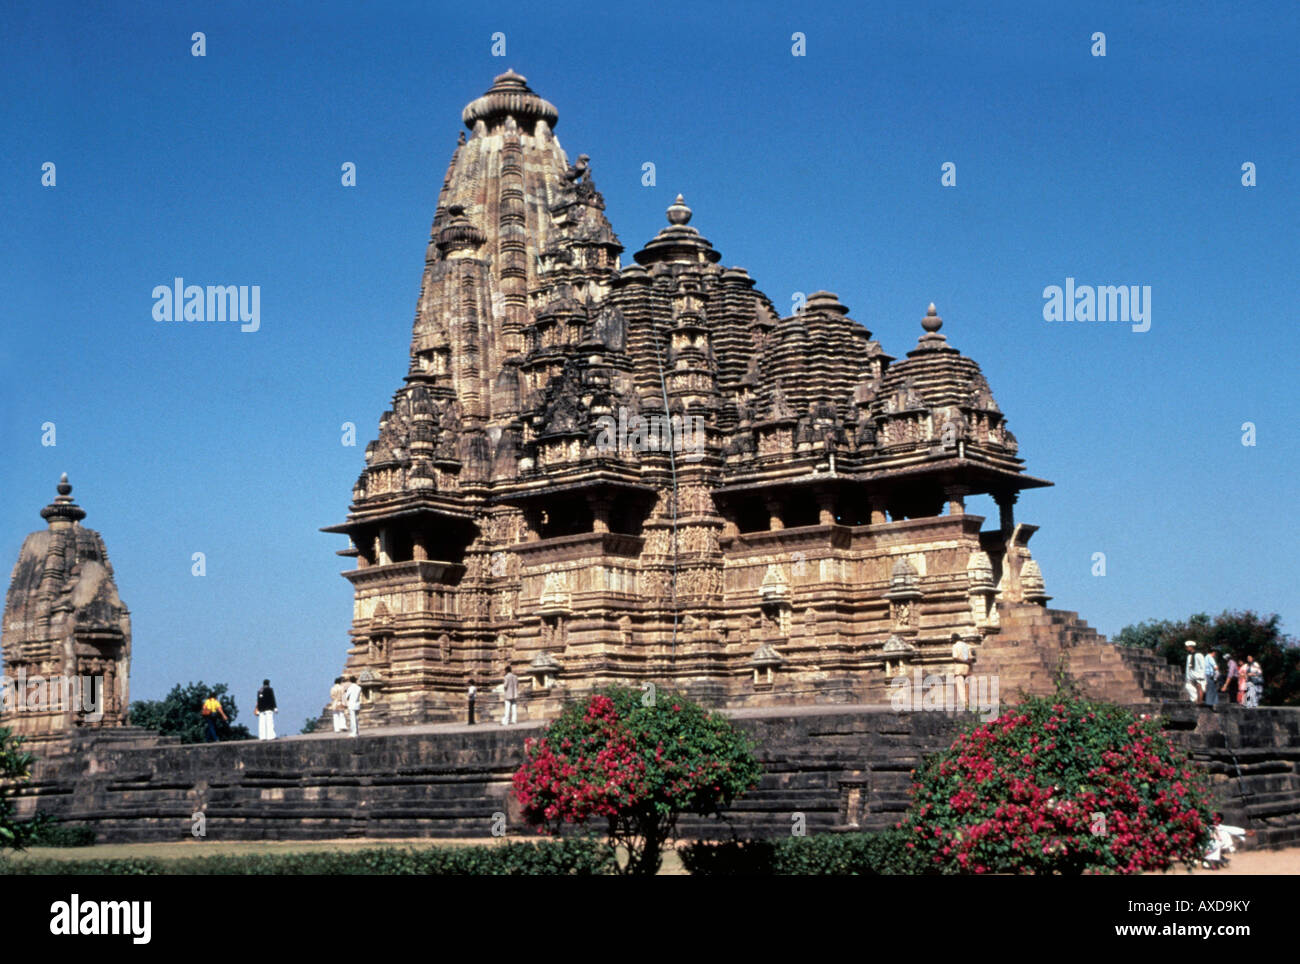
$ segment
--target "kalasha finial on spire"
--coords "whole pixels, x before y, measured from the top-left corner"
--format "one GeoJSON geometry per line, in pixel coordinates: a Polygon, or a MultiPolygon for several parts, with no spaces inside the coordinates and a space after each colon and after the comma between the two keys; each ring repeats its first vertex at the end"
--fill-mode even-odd
{"type": "Polygon", "coordinates": [[[43,519],[47,520],[52,526],[80,521],[85,518],[86,512],[75,504],[71,496],[72,488],[66,473],[62,473],[57,489],[58,494],[54,502],[42,509],[40,513],[43,519]]]}
{"type": "Polygon", "coordinates": [[[687,225],[691,219],[693,211],[685,204],[682,194],[678,194],[674,202],[667,209],[667,218],[670,224],[679,225],[687,225]]]}
{"type": "Polygon", "coordinates": [[[935,304],[931,302],[928,307],[927,313],[922,322],[923,328],[928,332],[933,333],[938,332],[941,328],[943,323],[942,318],[938,316],[935,304]]]}

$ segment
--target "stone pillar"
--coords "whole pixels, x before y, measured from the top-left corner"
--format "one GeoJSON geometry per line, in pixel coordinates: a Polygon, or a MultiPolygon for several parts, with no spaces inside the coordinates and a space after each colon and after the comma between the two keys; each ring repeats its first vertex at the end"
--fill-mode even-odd
{"type": "Polygon", "coordinates": [[[416,561],[427,561],[429,557],[425,536],[421,535],[413,535],[413,553],[412,558],[416,561]]]}
{"type": "Polygon", "coordinates": [[[945,487],[944,492],[947,503],[948,514],[954,516],[964,514],[964,499],[969,493],[969,487],[961,485],[951,485],[945,487]]]}
{"type": "Polygon", "coordinates": [[[819,525],[835,525],[834,498],[832,494],[827,493],[819,496],[819,525]]]}
{"type": "Polygon", "coordinates": [[[888,521],[886,511],[886,498],[882,495],[873,495],[869,497],[870,513],[870,521],[872,525],[884,524],[888,521]]]}
{"type": "Polygon", "coordinates": [[[591,500],[591,505],[593,516],[593,531],[597,533],[609,533],[609,521],[611,509],[611,499],[604,497],[598,497],[591,500]]]}
{"type": "Polygon", "coordinates": [[[1014,528],[1014,505],[1018,498],[1018,493],[1012,492],[1004,492],[993,495],[1000,512],[1000,528],[1003,533],[1011,533],[1014,528]]]}
{"type": "Polygon", "coordinates": [[[770,530],[775,531],[781,530],[785,527],[782,516],[782,507],[780,501],[776,499],[770,498],[765,500],[765,504],[769,515],[769,526],[770,530]]]}

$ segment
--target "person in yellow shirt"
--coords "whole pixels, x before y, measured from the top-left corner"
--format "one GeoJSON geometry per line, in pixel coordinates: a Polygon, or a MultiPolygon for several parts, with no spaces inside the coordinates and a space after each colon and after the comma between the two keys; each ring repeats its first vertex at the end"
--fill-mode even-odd
{"type": "Polygon", "coordinates": [[[216,728],[216,720],[218,716],[228,723],[229,721],[219,700],[215,694],[210,694],[208,698],[202,703],[201,714],[206,725],[204,742],[218,742],[219,740],[216,728]]]}

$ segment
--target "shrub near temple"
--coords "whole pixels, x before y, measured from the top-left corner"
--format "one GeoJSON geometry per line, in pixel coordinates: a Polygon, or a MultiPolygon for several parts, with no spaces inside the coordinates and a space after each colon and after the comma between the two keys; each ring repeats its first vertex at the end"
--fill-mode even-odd
{"type": "Polygon", "coordinates": [[[0,728],[0,854],[7,849],[19,849],[24,845],[26,834],[25,825],[14,820],[14,809],[10,796],[14,787],[28,777],[35,758],[21,750],[21,739],[13,736],[9,728],[0,728]]]}
{"type": "Polygon", "coordinates": [[[672,836],[680,813],[713,814],[758,783],[759,769],[746,738],[719,714],[709,713],[681,696],[662,696],[644,705],[640,691],[613,687],[568,706],[540,739],[525,741],[526,762],[514,776],[514,789],[526,819],[544,829],[558,830],[560,824],[606,820],[611,841],[627,849],[626,874],[653,874],[659,869],[661,846],[672,836]]]}
{"type": "Polygon", "coordinates": [[[913,803],[899,827],[908,833],[906,847],[917,860],[918,872],[963,873],[1032,873],[1135,872],[1167,869],[1179,861],[1191,865],[1200,858],[1212,826],[1211,794],[1207,777],[1195,770],[1154,719],[1141,719],[1113,704],[1058,698],[1034,698],[959,737],[948,751],[929,758],[913,790],[913,803]]]}

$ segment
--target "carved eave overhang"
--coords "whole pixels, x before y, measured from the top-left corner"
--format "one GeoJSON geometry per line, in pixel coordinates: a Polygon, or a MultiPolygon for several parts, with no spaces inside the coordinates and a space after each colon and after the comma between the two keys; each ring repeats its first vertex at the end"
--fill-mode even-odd
{"type": "MultiPolygon", "coordinates": [[[[1054,486],[1052,482],[1025,474],[1014,467],[971,458],[920,456],[914,462],[881,466],[846,467],[843,460],[836,458],[836,471],[808,471],[806,467],[788,463],[785,472],[729,473],[730,479],[714,491],[715,498],[752,496],[766,491],[813,487],[826,488],[844,488],[866,485],[876,488],[883,483],[929,476],[944,484],[966,484],[972,488],[971,494],[989,491],[1021,490],[1054,486]]],[[[824,454],[818,461],[826,462],[824,454]]]]}
{"type": "Polygon", "coordinates": [[[352,535],[359,532],[371,530],[396,520],[411,522],[422,521],[438,524],[457,523],[471,527],[475,526],[473,509],[460,502],[443,499],[434,499],[424,496],[413,499],[409,496],[380,503],[354,503],[346,521],[332,526],[322,527],[319,531],[352,535]]]}
{"type": "Polygon", "coordinates": [[[931,477],[946,484],[965,484],[972,488],[971,494],[979,494],[986,491],[1022,490],[1054,486],[1053,482],[1025,474],[1013,466],[974,459],[948,456],[937,458],[926,458],[911,464],[879,467],[855,475],[864,482],[876,482],[913,479],[919,476],[931,477]]]}
{"type": "Polygon", "coordinates": [[[402,586],[418,583],[441,588],[458,583],[467,569],[463,564],[429,560],[411,560],[401,562],[377,564],[360,569],[346,570],[341,574],[357,588],[365,587],[402,586]]]}

